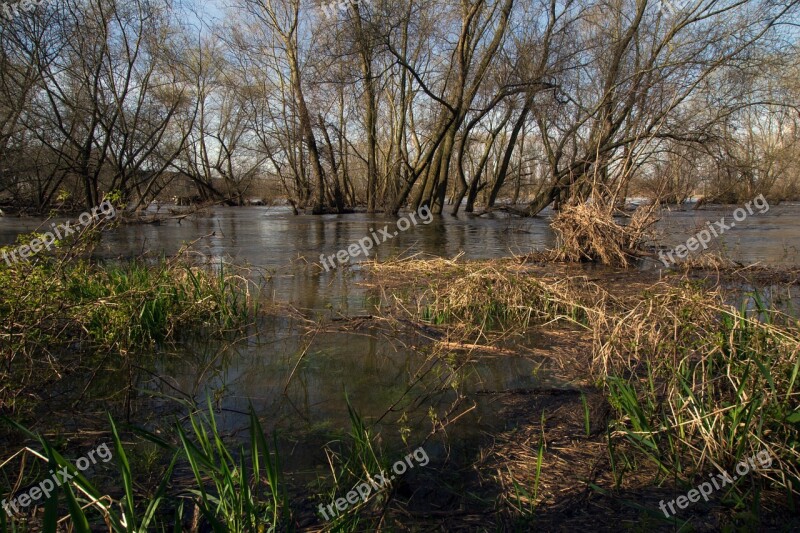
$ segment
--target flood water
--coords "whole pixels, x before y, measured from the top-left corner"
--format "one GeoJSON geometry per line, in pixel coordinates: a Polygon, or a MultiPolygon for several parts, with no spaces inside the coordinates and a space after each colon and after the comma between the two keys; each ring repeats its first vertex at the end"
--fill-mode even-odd
{"type": "MultiPolygon", "coordinates": [[[[286,268],[299,258],[318,263],[321,253],[330,256],[387,225],[393,234],[397,218],[361,213],[343,215],[293,216],[287,207],[217,207],[204,210],[199,215],[181,220],[166,220],[159,224],[127,225],[105,233],[99,255],[107,257],[136,257],[143,252],[174,254],[183,244],[200,239],[193,249],[218,259],[276,269],[286,268]]],[[[426,224],[417,216],[417,223],[370,250],[370,258],[384,259],[421,253],[441,257],[451,257],[463,252],[465,259],[481,259],[523,254],[553,246],[555,238],[549,226],[549,214],[546,210],[541,217],[525,219],[507,217],[501,214],[476,217],[462,213],[458,216],[443,215],[426,224]]],[[[724,251],[731,259],[743,262],[790,266],[800,263],[800,203],[774,205],[764,214],[756,212],[711,242],[709,248],[724,251]]],[[[696,210],[674,206],[663,210],[657,228],[666,247],[681,244],[711,222],[724,218],[729,225],[736,206],[712,206],[696,210]]],[[[32,217],[0,217],[0,245],[12,244],[19,234],[36,230],[44,220],[32,217]]],[[[330,273],[323,273],[319,284],[300,283],[302,290],[296,291],[285,285],[283,295],[307,301],[313,291],[322,296],[332,293],[324,288],[329,284],[330,273]]]]}
{"type": "MultiPolygon", "coordinates": [[[[381,441],[391,448],[405,430],[410,444],[422,441],[431,429],[431,418],[466,414],[447,434],[467,446],[486,432],[503,428],[487,396],[478,397],[477,392],[532,388],[555,383],[546,362],[526,357],[487,357],[472,361],[430,361],[423,338],[405,333],[396,334],[367,319],[357,327],[336,328],[336,319],[371,315],[381,297],[362,284],[363,275],[359,268],[341,267],[325,272],[308,265],[342,250],[388,225],[392,237],[371,250],[370,258],[386,259],[421,254],[450,258],[463,252],[465,259],[508,257],[554,246],[555,241],[547,216],[525,219],[494,216],[476,218],[468,215],[434,217],[430,224],[419,223],[395,235],[397,219],[378,215],[359,214],[294,217],[288,209],[257,207],[230,208],[218,207],[179,221],[124,226],[105,232],[96,254],[109,259],[141,256],[145,252],[169,255],[197,239],[192,249],[213,261],[248,264],[270,273],[261,293],[262,301],[287,303],[306,316],[325,319],[333,326],[315,333],[308,323],[287,315],[261,318],[248,339],[233,343],[188,338],[177,353],[160,354],[148,371],[137,377],[138,389],[204,402],[210,396],[221,410],[220,423],[231,431],[243,427],[250,402],[270,429],[281,434],[286,469],[312,477],[327,466],[322,445],[350,431],[345,395],[367,421],[376,422],[381,441]]],[[[713,242],[711,246],[742,262],[791,267],[800,263],[800,204],[774,206],[764,214],[753,214],[713,242]]],[[[709,222],[731,217],[735,206],[716,206],[698,210],[666,210],[658,225],[665,246],[681,245],[709,222]]],[[[35,231],[41,219],[0,217],[0,244],[12,244],[20,233],[35,231]]],[[[142,399],[135,417],[159,413],[166,400],[142,399]]],[[[94,383],[99,395],[115,388],[115,375],[94,383]]],[[[426,445],[432,458],[445,452],[441,445],[426,445]]],[[[642,269],[663,268],[660,262],[651,260],[642,269]]]]}

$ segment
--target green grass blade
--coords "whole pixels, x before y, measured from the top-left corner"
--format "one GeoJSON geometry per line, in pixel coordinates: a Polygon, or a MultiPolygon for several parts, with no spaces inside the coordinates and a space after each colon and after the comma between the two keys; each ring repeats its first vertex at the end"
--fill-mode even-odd
{"type": "Polygon", "coordinates": [[[178,458],[177,452],[173,457],[162,478],[156,491],[152,497],[144,514],[141,523],[141,529],[146,530],[155,516],[156,511],[163,500],[166,493],[167,486],[172,476],[173,470],[178,458]]]}
{"type": "Polygon", "coordinates": [[[138,530],[136,519],[136,513],[133,489],[133,481],[129,463],[126,455],[116,426],[109,412],[108,417],[111,426],[113,443],[115,450],[117,465],[122,478],[127,510],[126,517],[126,521],[129,527],[134,531],[138,530]]]}

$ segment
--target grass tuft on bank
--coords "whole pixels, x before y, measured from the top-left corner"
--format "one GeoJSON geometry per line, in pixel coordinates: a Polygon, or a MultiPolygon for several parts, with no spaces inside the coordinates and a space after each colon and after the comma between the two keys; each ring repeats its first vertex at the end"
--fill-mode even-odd
{"type": "Polygon", "coordinates": [[[169,259],[102,262],[66,255],[38,258],[31,263],[0,264],[0,376],[4,385],[0,392],[0,406],[9,407],[18,393],[28,385],[35,385],[47,376],[60,376],[69,366],[74,356],[96,353],[150,353],[163,344],[179,341],[184,335],[198,334],[223,336],[250,323],[257,311],[252,284],[241,275],[221,267],[214,270],[193,263],[187,254],[182,253],[169,259]]]}
{"type": "Polygon", "coordinates": [[[220,432],[210,401],[207,411],[191,410],[189,416],[189,430],[177,421],[167,435],[156,435],[143,430],[137,430],[144,438],[133,442],[155,444],[170,460],[158,477],[158,486],[144,488],[141,483],[142,473],[131,460],[135,445],[126,444],[115,421],[109,416],[113,462],[116,469],[108,472],[113,482],[101,485],[81,474],[74,464],[61,455],[47,438],[13,422],[12,426],[38,443],[52,470],[62,469],[75,476],[44,498],[38,512],[18,512],[7,518],[5,512],[0,513],[0,531],[106,531],[113,533],[156,531],[211,531],[222,533],[289,531],[291,513],[289,508],[276,443],[270,443],[255,412],[251,408],[249,415],[248,446],[234,444],[220,432]],[[181,473],[189,470],[189,478],[181,473]]]}

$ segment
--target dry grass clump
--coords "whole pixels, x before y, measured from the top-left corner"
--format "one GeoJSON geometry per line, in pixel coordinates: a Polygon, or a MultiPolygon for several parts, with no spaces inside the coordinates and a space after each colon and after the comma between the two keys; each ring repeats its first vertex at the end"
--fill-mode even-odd
{"type": "Polygon", "coordinates": [[[533,276],[525,267],[511,261],[496,261],[459,262],[456,258],[452,260],[436,259],[426,260],[410,259],[388,263],[373,263],[370,268],[374,275],[394,285],[405,282],[419,287],[409,299],[393,291],[391,297],[393,303],[400,306],[409,314],[436,325],[443,325],[472,334],[476,332],[482,335],[492,331],[510,332],[525,330],[533,320],[538,322],[564,320],[584,326],[595,319],[587,316],[604,306],[603,302],[610,296],[601,287],[582,278],[548,278],[533,276]]]}
{"type": "Polygon", "coordinates": [[[596,204],[579,203],[566,205],[554,217],[551,225],[557,235],[558,243],[555,255],[557,260],[576,262],[589,261],[611,266],[628,267],[640,256],[643,246],[651,237],[649,231],[656,220],[652,206],[636,210],[627,225],[621,225],[613,219],[613,207],[596,204]]]}
{"type": "Polygon", "coordinates": [[[731,279],[742,282],[748,285],[777,285],[781,284],[792,285],[800,284],[800,267],[781,267],[759,264],[743,264],[732,260],[719,253],[707,251],[699,255],[692,256],[674,265],[686,274],[695,276],[704,273],[713,273],[719,278],[731,279]]]}
{"type": "Polygon", "coordinates": [[[770,307],[755,293],[739,309],[725,304],[725,295],[719,290],[706,290],[688,283],[678,287],[659,285],[652,291],[629,303],[628,309],[614,316],[595,351],[597,375],[606,383],[609,400],[617,412],[616,433],[657,465],[666,478],[677,474],[687,484],[711,472],[732,472],[738,463],[766,449],[772,465],[754,471],[736,483],[735,498],[742,498],[752,486],[780,488],[790,501],[800,493],[800,431],[800,422],[798,374],[800,349],[800,328],[795,318],[789,317],[770,307]]]}
{"type": "Polygon", "coordinates": [[[719,289],[706,289],[686,282],[678,286],[660,281],[650,286],[642,293],[619,302],[619,307],[614,311],[602,315],[602,319],[593,324],[595,330],[599,330],[594,348],[595,362],[595,372],[602,377],[636,370],[639,366],[651,362],[656,365],[672,361],[686,353],[686,349],[705,334],[697,324],[712,324],[719,312],[714,304],[723,301],[719,289]]]}
{"type": "Polygon", "coordinates": [[[741,268],[743,265],[728,258],[717,252],[707,251],[697,255],[693,255],[676,264],[686,271],[699,270],[724,271],[741,268]]]}

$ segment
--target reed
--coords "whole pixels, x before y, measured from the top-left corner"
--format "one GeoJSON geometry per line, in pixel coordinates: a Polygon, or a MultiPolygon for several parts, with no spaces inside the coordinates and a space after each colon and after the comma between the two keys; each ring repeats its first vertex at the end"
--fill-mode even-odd
{"type": "MultiPolygon", "coordinates": [[[[725,298],[719,290],[707,291],[689,283],[679,287],[662,287],[628,306],[624,314],[609,321],[613,333],[597,344],[595,369],[606,384],[608,397],[617,414],[611,439],[623,438],[632,449],[655,465],[662,478],[688,488],[712,472],[733,471],[735,464],[765,449],[774,460],[770,468],[754,470],[726,489],[725,496],[741,506],[758,505],[762,490],[784,491],[784,503],[793,509],[800,491],[800,469],[798,391],[797,379],[800,332],[797,320],[768,305],[758,292],[754,292],[737,308],[725,303],[725,298]]],[[[619,443],[611,453],[618,463],[625,453],[619,443]]]]}
{"type": "MultiPolygon", "coordinates": [[[[163,474],[157,487],[145,497],[138,497],[134,487],[134,477],[119,433],[113,420],[109,417],[115,461],[118,469],[118,480],[124,495],[118,506],[110,496],[86,477],[43,436],[32,432],[13,421],[7,421],[29,437],[38,441],[48,461],[48,466],[52,471],[66,469],[74,478],[69,482],[63,483],[45,500],[43,515],[23,516],[14,516],[9,520],[4,517],[0,518],[0,531],[41,531],[47,533],[66,530],[86,533],[97,530],[104,523],[104,530],[116,533],[144,532],[166,527],[159,511],[165,502],[168,484],[171,480],[177,457],[173,457],[163,474]]],[[[175,525],[179,525],[183,516],[175,518],[175,525]]]]}
{"type": "MultiPolygon", "coordinates": [[[[349,401],[349,397],[345,396],[351,428],[348,438],[337,443],[339,449],[334,449],[333,445],[329,445],[325,448],[331,474],[329,482],[320,479],[320,484],[328,488],[319,494],[318,499],[322,502],[330,502],[348,492],[357,484],[370,479],[375,475],[388,470],[388,463],[375,443],[375,437],[370,428],[349,401]]],[[[362,531],[371,524],[378,524],[367,510],[377,501],[387,502],[386,492],[375,491],[366,501],[355,504],[340,514],[332,518],[326,528],[337,531],[362,531]]]]}
{"type": "Polygon", "coordinates": [[[614,219],[614,204],[602,205],[598,203],[579,203],[563,206],[553,218],[552,227],[557,236],[557,245],[552,257],[561,261],[584,262],[597,262],[605,265],[627,267],[633,264],[642,255],[642,251],[646,244],[652,237],[650,229],[656,221],[654,209],[655,205],[637,209],[627,224],[619,224],[614,219]]]}
{"type": "Polygon", "coordinates": [[[119,489],[110,495],[90,481],[44,437],[33,433],[15,422],[9,422],[29,437],[39,442],[51,465],[66,469],[75,476],[71,483],[64,483],[45,501],[43,516],[0,518],[0,531],[40,530],[49,533],[68,527],[82,533],[102,529],[115,533],[184,530],[185,503],[189,503],[199,512],[192,520],[199,527],[221,532],[253,532],[287,530],[290,524],[290,514],[276,445],[270,446],[256,414],[250,410],[249,448],[232,446],[221,436],[210,404],[208,414],[189,413],[189,433],[177,422],[172,440],[177,440],[177,447],[162,437],[140,430],[141,434],[167,452],[171,458],[156,486],[142,491],[137,481],[142,475],[131,464],[123,440],[113,419],[109,417],[116,469],[113,486],[119,489]],[[193,475],[193,483],[187,486],[186,480],[175,478],[176,468],[187,465],[193,475]]]}
{"type": "Polygon", "coordinates": [[[240,446],[236,455],[230,451],[220,435],[209,399],[208,416],[190,414],[191,436],[178,424],[176,430],[183,448],[183,455],[188,461],[195,479],[194,500],[207,523],[215,532],[233,532],[237,533],[276,529],[288,519],[289,513],[286,501],[276,443],[272,449],[267,441],[257,416],[250,408],[250,451],[240,446]],[[205,488],[210,479],[210,489],[205,488]]]}

